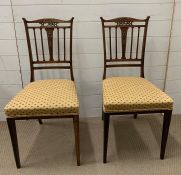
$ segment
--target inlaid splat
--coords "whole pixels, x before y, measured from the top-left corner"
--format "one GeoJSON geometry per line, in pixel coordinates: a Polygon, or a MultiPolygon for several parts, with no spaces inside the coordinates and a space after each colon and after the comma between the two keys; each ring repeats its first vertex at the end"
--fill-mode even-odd
{"type": "Polygon", "coordinates": [[[48,46],[49,50],[50,61],[51,61],[55,60],[53,58],[53,34],[54,28],[48,27],[45,28],[45,29],[47,33],[48,42],[48,46]]]}
{"type": "Polygon", "coordinates": [[[119,28],[121,29],[121,31],[122,37],[121,35],[122,43],[122,59],[126,59],[125,52],[126,54],[126,50],[127,38],[128,27],[119,28]]]}

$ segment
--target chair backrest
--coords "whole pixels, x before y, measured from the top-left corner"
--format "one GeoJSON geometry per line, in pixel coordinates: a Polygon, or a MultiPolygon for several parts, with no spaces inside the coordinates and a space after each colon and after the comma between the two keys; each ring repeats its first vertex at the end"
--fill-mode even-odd
{"type": "Polygon", "coordinates": [[[34,70],[47,69],[70,69],[71,80],[74,80],[72,62],[72,44],[73,22],[74,17],[69,20],[65,20],[49,18],[40,19],[29,21],[24,18],[23,18],[25,29],[26,35],[29,54],[30,65],[31,73],[30,82],[34,81],[34,70]]]}
{"type": "Polygon", "coordinates": [[[113,18],[115,19],[106,20],[101,17],[102,25],[103,40],[104,60],[104,70],[103,79],[107,78],[106,77],[106,69],[112,67],[140,67],[140,76],[144,78],[144,61],[147,31],[149,19],[149,15],[146,19],[138,19],[127,17],[113,18]]]}

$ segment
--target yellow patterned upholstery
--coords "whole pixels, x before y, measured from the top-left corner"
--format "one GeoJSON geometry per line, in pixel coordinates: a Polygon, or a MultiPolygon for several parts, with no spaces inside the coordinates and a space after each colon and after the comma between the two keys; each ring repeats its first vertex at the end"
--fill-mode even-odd
{"type": "Polygon", "coordinates": [[[172,110],[173,106],[173,100],[166,94],[156,87],[151,83],[145,79],[140,77],[111,77],[113,78],[108,78],[103,81],[103,109],[105,113],[124,112],[132,112],[145,111],[166,110],[172,110]]]}
{"type": "Polygon", "coordinates": [[[10,117],[33,116],[51,116],[72,115],[78,115],[79,113],[79,104],[76,92],[76,90],[74,82],[70,80],[58,79],[54,79],[56,80],[41,80],[33,82],[28,85],[21,91],[6,105],[4,109],[7,116],[10,117]]]}

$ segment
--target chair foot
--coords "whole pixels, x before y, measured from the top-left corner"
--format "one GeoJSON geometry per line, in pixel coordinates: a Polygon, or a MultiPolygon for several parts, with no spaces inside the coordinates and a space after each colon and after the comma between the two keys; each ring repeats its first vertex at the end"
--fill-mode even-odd
{"type": "Polygon", "coordinates": [[[108,141],[109,129],[110,115],[105,113],[104,116],[104,136],[103,151],[103,163],[106,163],[107,161],[107,153],[108,141]]]}
{"type": "Polygon", "coordinates": [[[73,117],[74,130],[75,138],[75,146],[76,154],[77,162],[77,166],[80,166],[80,143],[79,128],[79,116],[74,116],[76,117],[73,117]]]}
{"type": "Polygon", "coordinates": [[[38,119],[38,121],[40,125],[43,124],[42,120],[40,119],[38,119]]]}
{"type": "Polygon", "coordinates": [[[103,160],[104,165],[106,163],[108,162],[105,160],[103,160]]]}
{"type": "Polygon", "coordinates": [[[137,114],[134,114],[134,119],[137,119],[137,114]]]}
{"type": "Polygon", "coordinates": [[[162,159],[164,159],[165,152],[167,141],[169,130],[171,120],[172,112],[173,111],[168,111],[164,113],[163,123],[162,134],[161,146],[160,155],[160,159],[164,160],[162,159]]]}
{"type": "Polygon", "coordinates": [[[21,168],[19,153],[18,143],[17,136],[16,128],[15,119],[9,118],[7,118],[7,122],[9,130],[11,141],[13,149],[14,156],[16,164],[16,166],[18,169],[21,168]]]}

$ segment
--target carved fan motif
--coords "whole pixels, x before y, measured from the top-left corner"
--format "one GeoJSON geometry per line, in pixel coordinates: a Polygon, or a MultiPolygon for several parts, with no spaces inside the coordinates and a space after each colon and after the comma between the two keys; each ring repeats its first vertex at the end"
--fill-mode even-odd
{"type": "Polygon", "coordinates": [[[42,22],[43,23],[40,23],[42,27],[56,27],[58,24],[59,23],[51,22],[46,23],[42,22]]]}
{"type": "Polygon", "coordinates": [[[134,21],[130,18],[121,18],[123,19],[119,19],[116,23],[117,23],[117,26],[131,26],[133,22],[134,21]]]}

